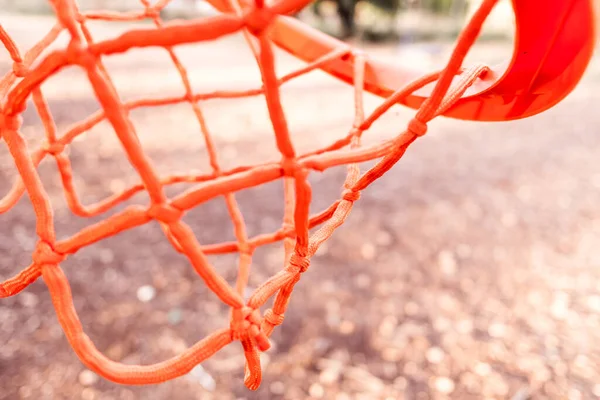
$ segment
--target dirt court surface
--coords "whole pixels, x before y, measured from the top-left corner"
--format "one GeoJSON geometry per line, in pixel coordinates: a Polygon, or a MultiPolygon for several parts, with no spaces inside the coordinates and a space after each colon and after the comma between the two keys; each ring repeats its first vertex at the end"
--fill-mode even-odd
{"type": "MultiPolygon", "coordinates": [[[[600,397],[600,151],[600,60],[595,59],[580,86],[556,108],[526,120],[495,124],[438,119],[431,123],[429,133],[415,143],[394,169],[364,192],[345,225],[320,249],[295,291],[284,322],[273,334],[273,348],[263,355],[263,383],[256,393],[243,387],[243,352],[235,342],[186,376],[158,386],[130,387],[112,384],[86,370],[69,346],[56,319],[46,288],[41,279],[17,296],[0,300],[0,399],[447,399],[591,399],[600,397]]],[[[79,251],[63,263],[84,329],[103,354],[125,363],[150,363],[172,357],[207,334],[228,324],[228,313],[180,254],[174,251],[157,225],[147,224],[79,251]]],[[[302,150],[322,146],[347,134],[353,118],[352,89],[319,72],[283,86],[283,102],[295,144],[302,150]]],[[[143,146],[161,174],[210,172],[204,145],[190,105],[134,110],[131,115],[143,146]]],[[[277,154],[263,98],[201,102],[225,169],[275,158],[277,154]]],[[[84,204],[90,204],[139,181],[105,121],[87,132],[68,149],[77,190],[84,204]]],[[[204,45],[181,46],[175,51],[189,71],[195,92],[256,87],[261,76],[240,36],[204,45]]],[[[104,60],[123,100],[183,94],[180,80],[165,51],[147,48],[104,60]]],[[[29,263],[36,239],[34,214],[26,195],[14,208],[0,216],[0,279],[7,279],[29,263]]],[[[42,85],[60,132],[99,109],[82,72],[70,67],[42,85]]],[[[279,229],[283,210],[281,181],[236,194],[251,236],[279,229]]],[[[219,197],[186,214],[185,218],[203,245],[234,239],[224,201],[219,197]]],[[[90,219],[75,217],[66,206],[55,163],[49,158],[38,167],[55,210],[57,235],[62,239],[116,211],[90,219]]],[[[450,46],[373,47],[375,55],[423,69],[442,65],[450,46]]],[[[24,50],[51,28],[51,18],[0,15],[0,22],[24,50]]],[[[315,211],[322,210],[340,195],[345,168],[311,174],[315,211]]],[[[252,289],[282,267],[281,244],[261,248],[255,255],[250,282],[252,289]]],[[[414,111],[398,107],[365,133],[366,143],[393,136],[403,128],[414,111]]],[[[0,145],[0,193],[7,193],[16,176],[13,162],[3,141],[0,145]]],[[[35,108],[29,103],[22,132],[35,149],[44,136],[35,108]]],[[[494,62],[510,54],[509,45],[481,44],[469,59],[494,62]]],[[[210,257],[219,272],[232,284],[236,277],[236,255],[210,257]]],[[[117,35],[125,25],[91,24],[96,39],[117,35]]],[[[277,53],[280,76],[300,64],[290,57],[277,53]]],[[[12,67],[7,55],[0,52],[0,76],[12,67]]],[[[146,204],[147,198],[139,194],[127,203],[146,204]]],[[[367,112],[382,100],[369,96],[367,112]]],[[[67,36],[61,36],[57,46],[64,46],[67,36]]],[[[185,186],[175,187],[169,193],[179,193],[185,186]]]]}

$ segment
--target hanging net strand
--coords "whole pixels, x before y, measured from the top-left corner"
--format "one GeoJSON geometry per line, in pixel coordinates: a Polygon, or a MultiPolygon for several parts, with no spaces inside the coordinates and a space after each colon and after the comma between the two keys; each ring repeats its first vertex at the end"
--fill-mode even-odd
{"type": "Polygon", "coordinates": [[[445,69],[417,79],[392,93],[372,113],[365,115],[363,103],[368,65],[367,55],[346,45],[341,46],[281,78],[277,77],[273,42],[268,32],[279,16],[295,13],[311,1],[307,0],[281,0],[273,3],[256,0],[251,3],[234,0],[210,2],[229,12],[212,17],[173,23],[164,23],[159,14],[170,1],[162,0],[153,5],[147,0],[141,0],[141,10],[132,12],[80,11],[74,0],[52,0],[57,23],[36,45],[23,54],[0,24],[0,40],[13,61],[12,69],[0,79],[0,137],[8,148],[19,174],[9,191],[0,200],[0,214],[12,209],[26,192],[36,217],[37,242],[30,265],[13,277],[0,283],[0,297],[14,296],[41,277],[47,286],[59,321],[71,346],[84,365],[110,381],[130,385],[156,384],[183,375],[233,341],[240,341],[246,360],[245,385],[251,389],[257,389],[261,381],[260,353],[269,349],[271,333],[283,322],[293,289],[310,266],[311,257],[346,219],[362,191],[383,175],[400,159],[411,144],[427,132],[429,121],[451,109],[472,85],[490,72],[486,65],[462,68],[464,58],[497,0],[484,0],[461,33],[445,69]],[[200,340],[178,356],[153,365],[124,365],[102,355],[84,332],[74,306],[70,286],[60,264],[79,249],[155,220],[159,223],[164,234],[175,250],[184,255],[202,280],[218,299],[230,307],[230,325],[200,340]],[[290,81],[341,60],[351,60],[354,91],[354,121],[346,136],[322,148],[300,154],[295,145],[280,97],[280,87],[290,81]],[[207,151],[211,170],[208,174],[161,176],[143,150],[128,112],[141,108],[166,106],[187,103],[192,110],[207,151]],[[264,97],[274,134],[273,140],[280,155],[280,161],[223,169],[200,103],[205,100],[251,97],[264,97]],[[105,120],[110,124],[139,178],[140,182],[94,204],[84,205],[75,189],[71,162],[65,150],[82,134],[105,120]],[[178,45],[215,40],[241,31],[259,67],[262,86],[249,90],[194,93],[186,68],[173,50],[178,45]],[[143,47],[160,47],[166,50],[185,90],[181,96],[148,98],[122,102],[102,58],[143,47]],[[43,93],[42,84],[67,66],[76,66],[84,72],[102,109],[75,124],[60,135],[43,93]],[[113,209],[141,191],[148,193],[149,205],[130,205],[62,240],[56,238],[52,205],[37,171],[39,164],[49,156],[56,161],[68,208],[79,217],[95,217],[113,209]],[[284,188],[284,214],[281,229],[250,237],[234,193],[280,179],[284,188]],[[209,200],[220,196],[224,197],[234,228],[235,241],[203,246],[182,218],[186,212],[209,200]],[[436,86],[404,129],[394,138],[363,146],[360,138],[391,106],[430,84],[436,86]],[[311,215],[312,190],[307,177],[313,171],[323,171],[339,165],[347,165],[347,174],[339,199],[326,209],[311,215]],[[283,268],[261,285],[244,301],[254,251],[259,247],[282,240],[285,251],[283,268]],[[112,39],[95,41],[87,25],[88,20],[135,21],[151,20],[155,27],[132,29],[112,39]],[[45,132],[45,143],[31,151],[21,133],[22,113],[30,98],[40,118],[45,132]],[[238,253],[238,274],[234,287],[221,277],[209,262],[207,254],[238,253]],[[42,54],[65,30],[69,37],[68,46],[42,54]],[[182,183],[189,185],[185,191],[170,198],[164,193],[167,186],[182,183]],[[361,173],[358,163],[378,159],[372,168],[361,173]],[[272,299],[272,305],[262,314],[260,309],[272,299]]]}

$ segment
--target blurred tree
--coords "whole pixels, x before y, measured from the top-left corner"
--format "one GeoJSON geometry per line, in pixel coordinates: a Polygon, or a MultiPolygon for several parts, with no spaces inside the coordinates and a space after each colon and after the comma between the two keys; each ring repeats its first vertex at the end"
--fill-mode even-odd
{"type": "MultiPolygon", "coordinates": [[[[470,0],[333,0],[337,9],[337,14],[340,19],[342,30],[341,34],[342,38],[348,38],[353,36],[357,33],[356,8],[359,2],[366,6],[361,8],[367,13],[369,22],[361,33],[368,40],[385,40],[396,36],[396,15],[404,10],[421,10],[433,14],[447,16],[452,19],[456,19],[459,25],[466,14],[470,0]]],[[[312,9],[317,16],[321,17],[320,5],[324,0],[316,0],[313,4],[312,9]]]]}

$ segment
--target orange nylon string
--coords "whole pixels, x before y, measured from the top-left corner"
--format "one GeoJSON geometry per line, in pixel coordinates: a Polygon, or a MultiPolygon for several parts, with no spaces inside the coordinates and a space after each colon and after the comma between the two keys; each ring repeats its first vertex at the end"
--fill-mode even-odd
{"type": "MultiPolygon", "coordinates": [[[[77,216],[88,217],[100,214],[127,200],[144,189],[143,185],[139,184],[126,189],[94,204],[86,206],[81,203],[74,187],[72,173],[69,158],[60,156],[57,160],[60,165],[59,170],[69,207],[77,216]]],[[[98,111],[69,129],[58,141],[62,146],[67,146],[77,137],[92,128],[105,119],[104,111],[98,111]]],[[[335,51],[296,71],[291,72],[279,80],[280,85],[311,71],[348,53],[348,49],[343,48],[335,51]]],[[[141,107],[170,105],[186,101],[186,96],[159,99],[145,99],[124,103],[123,106],[127,111],[141,107]]],[[[0,214],[12,207],[22,197],[25,188],[19,175],[10,191],[0,201],[0,214]]],[[[216,98],[243,97],[259,95],[264,92],[261,88],[246,91],[230,92],[217,92],[193,95],[194,102],[216,98]]],[[[184,175],[186,176],[171,176],[160,179],[163,185],[185,182],[200,182],[212,179],[215,175],[194,176],[184,175]]],[[[343,147],[349,143],[350,136],[322,149],[300,156],[301,159],[312,154],[318,154],[343,147]]],[[[39,149],[32,153],[36,167],[46,154],[43,149],[39,149]]],[[[228,175],[239,171],[234,169],[230,171],[223,171],[220,175],[228,175]]],[[[250,167],[238,167],[249,169],[250,167]]]]}
{"type": "MultiPolygon", "coordinates": [[[[53,26],[53,27],[46,35],[29,50],[25,54],[23,62],[23,69],[28,69],[41,53],[44,50],[55,41],[58,36],[63,29],[62,24],[58,23],[53,26]]],[[[0,100],[3,98],[6,92],[17,78],[13,67],[13,70],[6,74],[0,81],[0,100]]]]}
{"type": "MultiPolygon", "coordinates": [[[[248,281],[251,259],[245,225],[244,221],[234,196],[232,193],[226,193],[225,199],[229,214],[234,225],[234,233],[237,239],[240,252],[236,288],[237,293],[242,296],[248,281]],[[249,250],[240,251],[244,248],[249,250]]],[[[185,94],[194,112],[204,138],[209,157],[209,161],[214,174],[218,176],[221,171],[215,145],[210,134],[202,112],[197,102],[192,100],[194,96],[187,72],[171,47],[166,47],[167,52],[179,73],[185,89],[185,94]]],[[[260,367],[258,353],[249,336],[244,334],[242,341],[247,361],[249,374],[252,378],[250,381],[246,380],[246,385],[255,390],[260,382],[260,367]]],[[[184,250],[171,234],[170,230],[164,229],[176,250],[184,250]]],[[[153,19],[155,24],[159,29],[163,23],[157,14],[153,19]]],[[[233,309],[232,319],[240,318],[240,314],[233,309]]],[[[142,4],[149,9],[148,0],[142,0],[142,4]]]]}
{"type": "Polygon", "coordinates": [[[27,145],[21,134],[16,130],[6,129],[2,131],[2,135],[14,160],[19,173],[23,179],[24,184],[30,198],[36,217],[36,232],[42,241],[53,243],[55,239],[55,235],[52,208],[48,197],[32,160],[28,155],[27,145]]]}
{"type": "Polygon", "coordinates": [[[145,10],[122,13],[92,11],[80,13],[73,0],[54,0],[53,5],[59,23],[39,42],[22,56],[6,31],[0,25],[0,40],[16,65],[0,81],[0,137],[4,138],[20,176],[0,202],[0,213],[10,210],[26,191],[29,196],[37,219],[36,230],[40,240],[32,256],[33,262],[14,277],[0,283],[0,298],[14,295],[42,276],[48,287],[58,320],[76,354],[86,366],[109,380],[125,384],[153,384],[181,376],[234,340],[240,340],[246,359],[245,385],[251,389],[258,388],[262,375],[259,354],[270,346],[267,337],[282,323],[295,285],[310,265],[310,259],[321,245],[345,221],[362,190],[392,167],[402,156],[411,143],[426,132],[428,121],[452,107],[487,69],[484,65],[462,70],[461,65],[495,1],[485,0],[463,32],[447,65],[441,72],[427,75],[396,91],[365,119],[363,107],[366,57],[344,46],[281,78],[277,78],[272,45],[266,33],[278,17],[299,10],[309,0],[282,0],[269,7],[259,0],[241,5],[235,0],[224,0],[223,8],[237,13],[183,22],[163,23],[159,14],[169,0],[160,0],[153,6],[146,0],[140,0],[145,10]],[[83,330],[75,309],[68,281],[59,265],[66,257],[89,245],[152,221],[158,220],[172,246],[187,257],[191,265],[212,292],[233,310],[230,327],[213,333],[172,359],[148,366],[125,365],[108,359],[98,351],[83,330]],[[352,57],[355,106],[353,126],[345,137],[326,146],[303,154],[296,154],[281,102],[280,86],[342,57],[352,57]],[[281,160],[222,171],[219,165],[217,150],[198,102],[216,99],[249,97],[264,94],[281,160]],[[159,176],[143,149],[127,113],[134,108],[164,106],[188,102],[194,112],[209,155],[212,173],[159,176]],[[82,204],[74,188],[72,165],[63,150],[77,137],[105,119],[112,126],[141,182],[88,206],[82,204]],[[220,38],[240,31],[244,33],[260,69],[263,87],[241,91],[217,91],[193,94],[187,71],[174,52],[174,46],[220,38]],[[140,99],[123,104],[101,57],[149,46],[165,48],[179,73],[185,92],[184,96],[140,99]],[[84,69],[102,108],[59,136],[49,108],[40,88],[41,84],[65,67],[72,64],[84,69]],[[68,205],[75,215],[90,217],[108,211],[144,189],[152,201],[148,206],[133,205],[81,230],[69,238],[56,242],[52,208],[36,169],[47,154],[55,158],[68,205]],[[233,193],[281,178],[284,182],[284,213],[280,230],[248,238],[243,217],[233,193]],[[436,82],[432,96],[426,101],[405,130],[395,138],[367,146],[361,146],[361,135],[399,100],[431,82],[436,82]],[[236,241],[202,246],[189,226],[181,220],[184,212],[218,196],[224,196],[233,225],[236,241]],[[318,214],[310,217],[311,189],[307,177],[311,169],[322,171],[343,164],[347,165],[347,174],[341,198],[318,214]],[[253,252],[257,247],[284,240],[284,268],[258,287],[244,304],[243,293],[248,281],[253,252]],[[30,153],[20,131],[20,115],[31,95],[47,137],[45,145],[30,153]],[[155,28],[132,29],[112,39],[94,42],[85,20],[134,21],[148,19],[154,21],[155,28]],[[238,273],[234,289],[213,268],[205,255],[239,252],[238,273]],[[37,60],[63,29],[67,29],[72,39],[66,49],[54,51],[37,60]],[[170,200],[164,193],[164,186],[177,183],[193,184],[170,200]],[[357,162],[382,159],[360,177],[357,162]],[[274,295],[273,307],[262,316],[258,310],[274,295]],[[252,32],[258,39],[258,50],[248,32],[252,32]],[[318,226],[318,230],[309,236],[309,230],[318,226]]]}
{"type": "Polygon", "coordinates": [[[7,51],[8,51],[11,58],[15,63],[22,63],[23,60],[19,51],[16,45],[12,39],[0,24],[0,41],[4,46],[7,51]]]}
{"type": "Polygon", "coordinates": [[[43,274],[44,280],[49,289],[52,301],[56,308],[62,310],[58,315],[59,321],[72,347],[83,363],[93,371],[117,383],[135,385],[157,383],[167,381],[188,373],[194,367],[231,342],[229,330],[225,329],[218,331],[206,337],[176,357],[156,364],[145,366],[120,364],[110,360],[100,353],[83,330],[73,306],[71,291],[66,278],[60,267],[44,267],[43,274]]]}
{"type": "MultiPolygon", "coordinates": [[[[268,311],[272,318],[263,320],[263,328],[268,335],[271,335],[275,326],[283,323],[285,313],[290,300],[291,295],[296,284],[300,278],[299,273],[295,278],[287,283],[279,292],[276,298],[272,309],[268,311]]],[[[365,59],[360,55],[356,57],[354,74],[355,90],[355,117],[353,125],[356,129],[361,125],[364,119],[364,104],[363,100],[365,59]]],[[[352,164],[348,166],[348,175],[345,183],[345,187],[351,186],[358,177],[359,169],[357,164],[352,164]]],[[[352,138],[352,148],[360,146],[360,130],[355,129],[352,138]]],[[[313,235],[307,248],[307,256],[310,257],[317,251],[318,245],[314,245],[313,235]]],[[[335,210],[332,210],[331,219],[327,219],[326,226],[335,220],[336,212],[341,208],[347,205],[336,202],[335,210]]],[[[286,256],[285,260],[286,264],[289,262],[288,251],[286,247],[286,256]]],[[[350,210],[352,202],[349,202],[350,207],[346,207],[347,209],[346,215],[350,210]]],[[[333,233],[333,229],[327,229],[333,233]]]]}

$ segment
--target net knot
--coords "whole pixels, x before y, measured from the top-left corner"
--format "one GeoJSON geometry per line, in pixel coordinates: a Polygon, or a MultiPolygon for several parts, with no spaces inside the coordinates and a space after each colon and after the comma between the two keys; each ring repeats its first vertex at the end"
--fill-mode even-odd
{"type": "Polygon", "coordinates": [[[277,326],[282,324],[284,320],[284,314],[279,314],[275,313],[272,309],[268,309],[265,313],[264,318],[267,322],[274,326],[277,326]]]}
{"type": "Polygon", "coordinates": [[[67,62],[73,65],[79,65],[87,69],[92,68],[95,63],[95,59],[93,55],[86,50],[78,41],[72,41],[67,48],[66,54],[67,62]]]}
{"type": "Polygon", "coordinates": [[[74,15],[75,21],[79,23],[82,23],[86,21],[86,16],[80,12],[75,12],[74,15]]]}
{"type": "Polygon", "coordinates": [[[13,65],[13,71],[16,76],[20,78],[24,77],[28,72],[28,67],[22,62],[14,62],[13,65]]]}
{"type": "Polygon", "coordinates": [[[303,273],[307,270],[310,265],[310,260],[305,256],[301,256],[294,252],[290,258],[289,265],[286,270],[295,274],[298,273],[303,273]]]}
{"type": "Polygon", "coordinates": [[[153,7],[149,7],[145,9],[145,15],[147,18],[151,18],[154,19],[159,17],[160,15],[160,11],[153,7]]]}
{"type": "Polygon", "coordinates": [[[51,155],[55,156],[59,154],[64,151],[65,146],[64,144],[60,142],[56,142],[50,143],[46,142],[43,147],[43,150],[47,153],[51,155]]]}
{"type": "Polygon", "coordinates": [[[245,16],[245,23],[248,30],[253,34],[258,35],[264,31],[270,24],[276,15],[269,8],[255,8],[251,11],[245,16]]]}
{"type": "Polygon", "coordinates": [[[350,202],[354,202],[360,199],[360,193],[361,192],[350,189],[345,189],[342,194],[342,199],[350,202]]]}
{"type": "Polygon", "coordinates": [[[250,255],[253,253],[253,249],[251,245],[249,243],[245,242],[241,242],[239,243],[238,244],[238,250],[240,254],[245,254],[250,255]]]}
{"type": "Polygon", "coordinates": [[[283,176],[288,177],[296,177],[299,172],[301,169],[295,158],[286,158],[288,157],[282,159],[281,165],[283,176]]]}
{"type": "Polygon", "coordinates": [[[193,93],[189,92],[186,92],[184,97],[185,101],[186,101],[191,104],[195,104],[196,102],[195,98],[193,93]]]}
{"type": "Polygon", "coordinates": [[[266,334],[261,330],[260,325],[262,321],[259,310],[245,306],[240,309],[234,310],[234,314],[230,326],[233,339],[238,340],[246,335],[255,340],[256,344],[260,351],[267,351],[270,347],[270,343],[266,334]]]}
{"type": "Polygon", "coordinates": [[[0,130],[5,130],[3,129],[14,131],[18,131],[23,123],[23,120],[20,114],[11,115],[7,115],[0,112],[0,130]]]}
{"type": "Polygon", "coordinates": [[[425,135],[428,129],[427,124],[417,118],[412,118],[408,125],[408,131],[419,137],[425,135]]]}
{"type": "Polygon", "coordinates": [[[183,211],[177,208],[170,204],[164,203],[154,204],[149,208],[147,212],[149,217],[150,217],[166,224],[171,224],[179,220],[183,216],[183,211]]]}
{"type": "Polygon", "coordinates": [[[35,249],[32,255],[33,262],[38,266],[45,265],[56,265],[63,261],[66,257],[65,255],[55,251],[51,244],[45,241],[41,240],[37,244],[35,249]]]}

